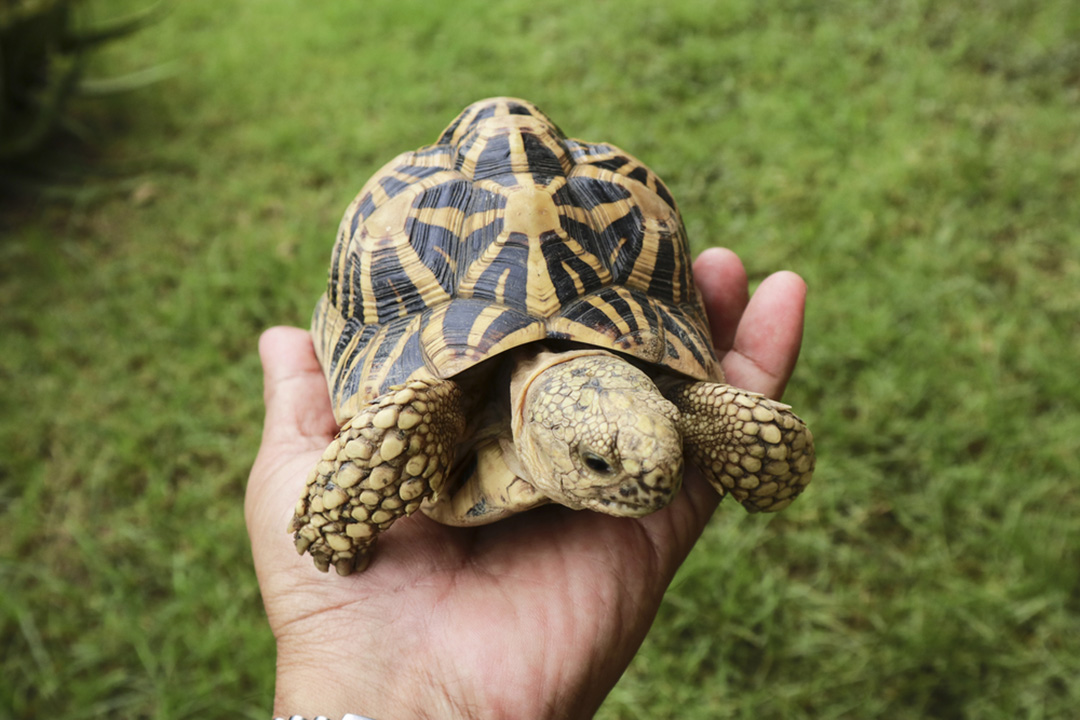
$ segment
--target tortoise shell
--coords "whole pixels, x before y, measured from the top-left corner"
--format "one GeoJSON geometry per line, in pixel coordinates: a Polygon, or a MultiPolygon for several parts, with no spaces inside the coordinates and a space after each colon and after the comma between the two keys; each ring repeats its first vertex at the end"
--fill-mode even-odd
{"type": "Polygon", "coordinates": [[[368,400],[407,380],[424,377],[451,377],[499,353],[535,341],[566,340],[614,350],[700,380],[721,379],[701,298],[693,283],[688,242],[674,199],[659,178],[637,159],[612,145],[568,139],[546,115],[524,99],[498,98],[473,103],[460,114],[433,145],[400,155],[375,173],[346,210],[333,251],[328,288],[314,312],[313,333],[339,422],[353,416],[368,400]]]}

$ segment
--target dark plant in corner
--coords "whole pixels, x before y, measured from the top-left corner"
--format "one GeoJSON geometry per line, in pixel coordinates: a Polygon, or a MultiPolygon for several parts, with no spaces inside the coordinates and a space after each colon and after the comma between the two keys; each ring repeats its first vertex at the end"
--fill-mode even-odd
{"type": "Polygon", "coordinates": [[[138,31],[159,16],[157,5],[134,15],[102,24],[83,23],[89,4],[86,0],[0,0],[0,180],[18,183],[41,150],[55,137],[65,134],[77,137],[84,135],[80,126],[67,112],[71,100],[77,96],[112,93],[135,89],[160,79],[166,72],[160,67],[109,80],[92,80],[84,77],[88,58],[95,50],[138,31]]]}

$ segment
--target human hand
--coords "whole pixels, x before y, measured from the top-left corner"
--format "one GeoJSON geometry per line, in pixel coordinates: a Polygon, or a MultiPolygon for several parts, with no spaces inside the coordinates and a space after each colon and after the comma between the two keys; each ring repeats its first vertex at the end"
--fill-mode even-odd
{"type": "MultiPolygon", "coordinates": [[[[399,520],[379,543],[374,562],[366,571],[343,578],[318,572],[309,559],[298,556],[285,529],[310,472],[337,431],[323,377],[306,330],[273,327],[260,340],[267,408],[262,443],[248,482],[245,511],[260,588],[277,648],[276,715],[362,713],[378,718],[591,717],[630,662],[649,629],[666,588],[715,509],[720,498],[693,468],[687,467],[683,490],[667,508],[637,520],[547,506],[492,525],[468,528],[442,526],[420,514],[399,520]]],[[[695,279],[705,300],[714,341],[729,383],[779,399],[794,367],[801,341],[806,286],[798,276],[784,272],[768,277],[750,299],[744,268],[733,252],[713,248],[701,254],[694,266],[695,279]]]]}

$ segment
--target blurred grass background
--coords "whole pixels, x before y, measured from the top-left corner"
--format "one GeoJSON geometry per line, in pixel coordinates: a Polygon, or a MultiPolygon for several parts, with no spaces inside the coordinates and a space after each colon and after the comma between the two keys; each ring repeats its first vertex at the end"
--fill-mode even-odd
{"type": "MultiPolygon", "coordinates": [[[[80,120],[94,135],[94,172],[60,200],[3,198],[0,211],[0,717],[267,717],[273,688],[273,643],[262,613],[242,519],[242,491],[261,427],[261,377],[254,346],[261,329],[280,322],[305,326],[321,288],[338,217],[368,175],[396,153],[430,142],[463,106],[483,96],[512,93],[538,102],[570,135],[620,144],[650,164],[673,188],[696,249],[722,244],[741,253],[755,282],[776,269],[795,269],[809,282],[809,314],[802,360],[786,396],[815,430],[820,454],[816,482],[799,502],[775,518],[750,517],[723,505],[673,586],[643,649],[601,710],[601,718],[1069,718],[1080,705],[1080,7],[1072,0],[903,1],[701,0],[486,3],[187,0],[171,4],[162,22],[104,50],[94,69],[118,74],[175,60],[177,76],[143,91],[78,106],[80,120]]],[[[140,3],[112,0],[104,15],[137,9],[140,3]]]]}

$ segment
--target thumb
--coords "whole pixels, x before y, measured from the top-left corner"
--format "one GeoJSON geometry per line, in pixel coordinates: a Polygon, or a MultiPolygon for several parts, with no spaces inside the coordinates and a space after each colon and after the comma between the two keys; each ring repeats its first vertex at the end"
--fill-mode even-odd
{"type": "Polygon", "coordinates": [[[306,476],[337,430],[328,395],[326,382],[315,354],[309,333],[298,328],[276,327],[264,332],[259,341],[259,351],[264,373],[264,397],[266,412],[261,445],[249,476],[245,497],[245,517],[251,538],[257,569],[262,565],[267,567],[264,556],[272,557],[274,553],[268,550],[281,543],[293,503],[300,494],[306,476]]]}
{"type": "Polygon", "coordinates": [[[324,448],[337,431],[328,395],[326,381],[314,351],[310,335],[307,331],[291,327],[274,327],[265,331],[259,341],[259,351],[264,373],[264,398],[266,413],[262,443],[264,452],[271,448],[294,451],[324,448]]]}

